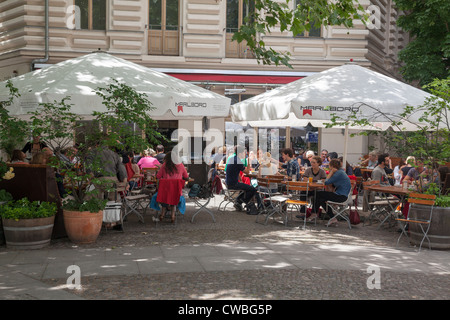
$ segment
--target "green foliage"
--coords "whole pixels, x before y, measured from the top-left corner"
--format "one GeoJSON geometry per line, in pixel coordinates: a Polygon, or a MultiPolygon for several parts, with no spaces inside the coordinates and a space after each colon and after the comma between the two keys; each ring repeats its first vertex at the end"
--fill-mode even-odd
{"type": "Polygon", "coordinates": [[[0,189],[0,202],[7,201],[5,202],[12,201],[13,199],[13,198],[11,194],[5,190],[4,189],[0,189]]]}
{"type": "Polygon", "coordinates": [[[50,160],[49,165],[57,169],[64,178],[69,194],[74,199],[63,203],[64,208],[72,210],[97,212],[104,209],[107,201],[98,199],[98,190],[113,191],[110,182],[98,179],[100,175],[107,176],[103,169],[104,164],[96,151],[105,148],[117,151],[143,150],[148,148],[149,142],[154,145],[160,143],[164,138],[156,129],[158,124],[148,115],[153,108],[144,94],[140,94],[130,87],[113,79],[112,83],[105,88],[97,88],[96,94],[102,98],[107,111],[103,112],[94,112],[93,127],[84,132],[85,140],[80,142],[75,151],[75,163],[69,163],[60,156],[60,151],[72,145],[75,138],[76,129],[81,128],[80,122],[81,117],[71,112],[70,96],[65,98],[58,102],[40,104],[40,109],[32,114],[30,129],[41,132],[41,139],[47,143],[57,156],[50,160]],[[141,134],[140,130],[134,131],[135,126],[144,131],[146,138],[141,134]]]}
{"type": "Polygon", "coordinates": [[[18,146],[23,144],[28,134],[26,121],[15,118],[10,116],[6,108],[7,106],[11,105],[15,98],[18,98],[20,95],[17,88],[15,88],[10,80],[7,80],[6,86],[9,90],[9,97],[7,101],[0,101],[0,149],[4,150],[8,155],[11,155],[13,150],[18,146]]]}
{"type": "Polygon", "coordinates": [[[437,197],[435,202],[435,206],[449,208],[450,206],[450,196],[439,196],[441,197],[437,197]]]}
{"type": "Polygon", "coordinates": [[[277,27],[282,32],[288,31],[295,35],[300,34],[311,29],[312,23],[316,26],[321,25],[341,25],[351,29],[354,19],[367,22],[368,16],[361,5],[356,5],[353,0],[340,0],[336,1],[316,0],[301,0],[299,5],[292,10],[289,7],[290,0],[281,1],[269,0],[246,0],[249,2],[254,3],[255,9],[247,15],[238,31],[234,33],[232,40],[239,42],[245,41],[247,45],[254,54],[257,60],[266,65],[274,64],[278,65],[282,64],[291,68],[289,52],[277,52],[271,48],[267,48],[263,39],[265,34],[270,34],[273,29],[277,27]]]}
{"type": "Polygon", "coordinates": [[[432,0],[423,1],[419,0],[396,0],[394,1],[399,10],[406,12],[397,21],[398,26],[410,33],[412,40],[399,54],[399,59],[404,62],[404,66],[400,69],[406,81],[418,80],[421,86],[429,83],[435,78],[447,78],[450,74],[450,64],[449,60],[450,54],[450,34],[449,30],[450,16],[450,1],[432,0]]]}
{"type": "Polygon", "coordinates": [[[156,145],[166,138],[157,131],[157,122],[151,118],[149,114],[154,108],[151,103],[147,98],[145,94],[139,93],[129,86],[114,79],[113,82],[107,88],[97,88],[96,94],[103,98],[103,104],[107,107],[107,112],[100,113],[94,112],[95,119],[103,128],[109,128],[107,139],[103,142],[106,146],[122,150],[143,150],[147,149],[149,143],[152,145],[156,145]],[[142,138],[140,130],[143,130],[148,139],[142,138]],[[137,134],[132,126],[126,124],[134,124],[138,129],[137,134]]]}
{"type": "Polygon", "coordinates": [[[107,200],[100,199],[93,197],[81,203],[77,201],[70,199],[66,200],[63,204],[64,209],[72,211],[81,211],[79,212],[88,211],[94,213],[99,212],[99,211],[104,209],[106,205],[107,201],[107,200]]]}
{"type": "Polygon", "coordinates": [[[36,201],[31,201],[26,198],[15,201],[11,201],[5,204],[0,207],[0,216],[5,219],[12,219],[16,220],[23,219],[29,219],[50,217],[55,215],[57,211],[56,203],[36,201]]]}
{"type": "Polygon", "coordinates": [[[59,101],[55,101],[51,103],[41,103],[36,111],[31,113],[31,121],[28,125],[32,132],[39,132],[41,137],[41,141],[45,142],[53,151],[57,152],[72,144],[74,140],[74,130],[81,126],[78,123],[83,117],[70,112],[71,106],[67,101],[70,101],[70,97],[66,97],[59,101]]]}
{"type": "MultiPolygon", "coordinates": [[[[441,80],[436,79],[425,87],[429,91],[434,95],[426,100],[422,106],[413,107],[407,106],[399,118],[392,118],[391,123],[391,127],[395,127],[400,130],[396,132],[391,130],[383,131],[371,131],[370,134],[381,135],[389,150],[405,158],[408,156],[413,156],[417,159],[422,159],[424,164],[430,168],[437,164],[442,165],[450,161],[450,121],[449,117],[450,111],[450,78],[441,80]],[[401,130],[401,125],[405,122],[409,122],[408,119],[414,112],[424,111],[416,126],[417,131],[407,131],[401,130]]],[[[326,127],[330,127],[347,124],[351,126],[371,126],[370,120],[357,113],[353,113],[346,119],[333,115],[331,124],[326,127]]],[[[431,191],[438,196],[442,193],[440,188],[431,187],[431,191]]],[[[367,132],[363,132],[360,134],[367,134],[367,132]]],[[[387,119],[390,116],[385,115],[387,119]]]]}

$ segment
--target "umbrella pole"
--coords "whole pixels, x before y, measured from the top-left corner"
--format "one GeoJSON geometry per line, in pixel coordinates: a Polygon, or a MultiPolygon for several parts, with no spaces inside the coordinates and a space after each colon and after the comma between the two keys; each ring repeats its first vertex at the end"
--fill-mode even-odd
{"type": "Polygon", "coordinates": [[[286,141],[285,142],[285,146],[286,148],[290,148],[291,147],[290,142],[290,132],[291,134],[290,129],[292,129],[288,126],[287,128],[286,126],[286,132],[285,137],[286,141]]]}
{"type": "Polygon", "coordinates": [[[342,169],[343,167],[345,171],[346,169],[347,156],[348,140],[348,124],[345,125],[344,138],[344,149],[343,158],[342,169]]]}

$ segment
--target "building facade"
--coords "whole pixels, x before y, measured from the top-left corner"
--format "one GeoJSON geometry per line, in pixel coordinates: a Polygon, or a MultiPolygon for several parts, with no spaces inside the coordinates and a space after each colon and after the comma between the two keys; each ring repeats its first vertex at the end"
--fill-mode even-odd
{"type": "MultiPolygon", "coordinates": [[[[397,54],[409,40],[408,36],[395,25],[400,13],[395,8],[392,0],[359,1],[371,12],[373,24],[369,27],[357,21],[352,29],[339,26],[318,26],[298,36],[276,30],[264,37],[266,44],[276,50],[290,52],[293,70],[283,66],[270,66],[259,64],[245,45],[231,41],[232,34],[242,23],[245,16],[253,7],[242,0],[0,0],[0,81],[97,50],[104,51],[139,64],[158,70],[230,97],[234,103],[272,88],[345,63],[351,59],[356,63],[387,75],[398,78],[398,67],[397,54]]],[[[224,130],[224,119],[211,119],[209,126],[224,130]]],[[[194,125],[187,120],[179,125],[191,129],[194,125]]],[[[173,119],[166,125],[174,127],[173,119]]],[[[298,1],[290,1],[290,6],[294,6],[298,1]]]]}

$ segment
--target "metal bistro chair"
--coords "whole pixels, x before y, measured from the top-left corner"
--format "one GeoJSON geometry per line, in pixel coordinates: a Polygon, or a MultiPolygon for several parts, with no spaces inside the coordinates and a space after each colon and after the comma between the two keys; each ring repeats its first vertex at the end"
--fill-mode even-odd
{"type": "MultiPolygon", "coordinates": [[[[212,218],[214,223],[215,222],[216,222],[214,214],[207,206],[214,197],[214,192],[216,180],[215,179],[213,180],[211,175],[208,172],[208,182],[201,188],[207,188],[207,194],[206,194],[201,197],[189,197],[189,199],[193,201],[198,208],[196,212],[192,215],[191,222],[194,222],[195,217],[202,211],[206,211],[212,218]]],[[[209,171],[214,170],[213,168],[209,171]]]]}
{"type": "Polygon", "coordinates": [[[412,217],[409,213],[407,219],[401,218],[397,218],[396,221],[401,222],[405,222],[401,226],[401,233],[398,239],[397,243],[397,247],[401,238],[404,235],[408,237],[407,229],[410,224],[415,224],[419,225],[423,235],[422,241],[420,242],[419,251],[420,252],[423,243],[426,238],[429,244],[429,248],[431,251],[431,244],[430,240],[428,236],[428,232],[430,228],[433,211],[434,206],[436,197],[435,195],[431,195],[415,193],[410,193],[408,197],[408,201],[411,205],[425,205],[429,206],[430,213],[428,219],[420,219],[412,217]]]}
{"type": "Polygon", "coordinates": [[[258,222],[260,214],[270,214],[274,211],[276,210],[276,203],[272,202],[272,197],[275,195],[270,188],[269,178],[265,177],[259,177],[257,178],[258,186],[258,192],[260,195],[261,201],[263,206],[262,210],[260,210],[256,218],[256,222],[258,222]]]}
{"type": "Polygon", "coordinates": [[[279,214],[283,219],[285,225],[287,225],[287,221],[286,214],[283,209],[283,206],[289,198],[277,192],[273,193],[271,187],[274,183],[278,183],[283,180],[275,179],[274,181],[272,178],[267,177],[263,178],[257,178],[258,181],[259,191],[258,191],[262,197],[261,201],[262,200],[264,207],[263,211],[258,214],[257,217],[256,222],[258,222],[260,213],[266,214],[266,216],[264,224],[267,225],[269,218],[274,216],[275,214],[279,214]]]}
{"type": "MultiPolygon", "coordinates": [[[[305,208],[305,212],[303,216],[303,230],[306,230],[306,222],[308,221],[306,212],[308,207],[311,203],[310,202],[310,197],[308,196],[309,190],[309,181],[304,182],[298,181],[300,182],[287,182],[287,189],[288,195],[290,192],[293,197],[286,201],[287,206],[286,211],[288,212],[289,206],[293,206],[298,209],[301,216],[301,208],[303,207],[305,208]]],[[[314,223],[316,226],[317,217],[314,217],[314,223]]],[[[287,212],[286,214],[286,220],[287,218],[287,212]]],[[[291,215],[291,221],[292,219],[292,213],[291,215]]]]}
{"type": "Polygon", "coordinates": [[[350,209],[353,202],[353,198],[352,197],[354,188],[356,187],[356,181],[352,180],[351,181],[351,188],[346,201],[342,202],[340,202],[326,201],[326,207],[327,205],[326,211],[328,211],[328,207],[330,207],[334,215],[327,223],[327,227],[329,227],[331,221],[340,217],[346,221],[347,221],[350,230],[351,228],[351,224],[350,219],[348,214],[349,210],[350,209]]]}
{"type": "Polygon", "coordinates": [[[132,194],[131,192],[127,191],[125,186],[121,187],[118,187],[117,191],[121,198],[123,205],[123,221],[130,213],[135,213],[141,222],[144,223],[144,218],[148,206],[150,201],[150,196],[147,194],[132,194]]]}
{"type": "Polygon", "coordinates": [[[143,176],[141,188],[144,189],[148,189],[151,193],[155,193],[157,188],[157,182],[156,175],[159,170],[158,166],[153,168],[142,168],[142,172],[143,176]]]}
{"type": "Polygon", "coordinates": [[[372,224],[372,220],[376,219],[380,224],[388,217],[390,212],[392,209],[392,205],[387,198],[377,192],[371,191],[369,188],[372,186],[381,184],[379,180],[373,180],[371,181],[367,181],[363,182],[364,196],[364,201],[367,206],[369,212],[369,216],[364,220],[363,225],[364,227],[366,224],[366,222],[372,224]]]}
{"type": "Polygon", "coordinates": [[[243,190],[230,190],[228,187],[224,178],[221,178],[222,190],[224,194],[224,200],[220,203],[218,207],[218,211],[225,211],[226,207],[230,204],[236,204],[237,202],[237,198],[238,198],[240,194],[244,192],[243,190]],[[225,205],[221,208],[222,204],[224,204],[225,202],[225,205]]]}

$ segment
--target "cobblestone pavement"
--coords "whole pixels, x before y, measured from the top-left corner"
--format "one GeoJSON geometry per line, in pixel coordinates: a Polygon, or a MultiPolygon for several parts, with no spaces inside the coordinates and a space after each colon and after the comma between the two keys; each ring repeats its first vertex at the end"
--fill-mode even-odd
{"type": "MultiPolygon", "coordinates": [[[[368,289],[369,273],[364,270],[312,267],[308,268],[239,269],[233,270],[159,273],[146,275],[141,274],[105,276],[81,276],[82,290],[63,289],[75,296],[85,299],[137,299],[162,300],[185,299],[205,300],[218,299],[255,299],[312,300],[359,299],[363,300],[420,299],[450,299],[450,279],[448,269],[432,273],[393,269],[381,272],[379,289],[368,289]]],[[[213,208],[218,206],[221,199],[217,197],[210,203],[215,213],[216,223],[205,211],[197,215],[194,222],[190,222],[194,209],[189,203],[186,214],[175,226],[167,222],[153,222],[150,214],[146,215],[144,224],[139,222],[135,216],[130,216],[124,225],[124,232],[103,229],[95,244],[76,246],[66,238],[53,240],[48,251],[68,249],[83,250],[95,249],[114,250],[124,248],[148,248],[166,246],[180,247],[189,245],[193,246],[228,245],[232,247],[240,244],[263,243],[269,245],[288,244],[294,248],[298,246],[316,248],[314,255],[319,256],[321,252],[320,248],[331,248],[322,254],[329,254],[334,246],[345,246],[349,248],[379,247],[387,250],[396,249],[398,234],[396,226],[377,229],[378,225],[366,225],[360,224],[349,229],[343,221],[336,227],[326,227],[324,221],[318,221],[316,226],[310,224],[307,230],[299,229],[300,221],[294,217],[287,227],[277,222],[270,221],[267,225],[255,222],[256,218],[231,209],[224,212],[218,212],[213,208]]],[[[61,277],[37,279],[52,288],[64,287],[67,278],[61,277]]],[[[410,247],[407,239],[402,239],[398,248],[400,252],[413,253],[416,249],[410,247]]],[[[450,252],[433,250],[432,253],[446,259],[450,252]]],[[[308,253],[298,253],[308,259],[308,253]]],[[[420,254],[426,255],[429,250],[425,249],[420,254]]]]}

